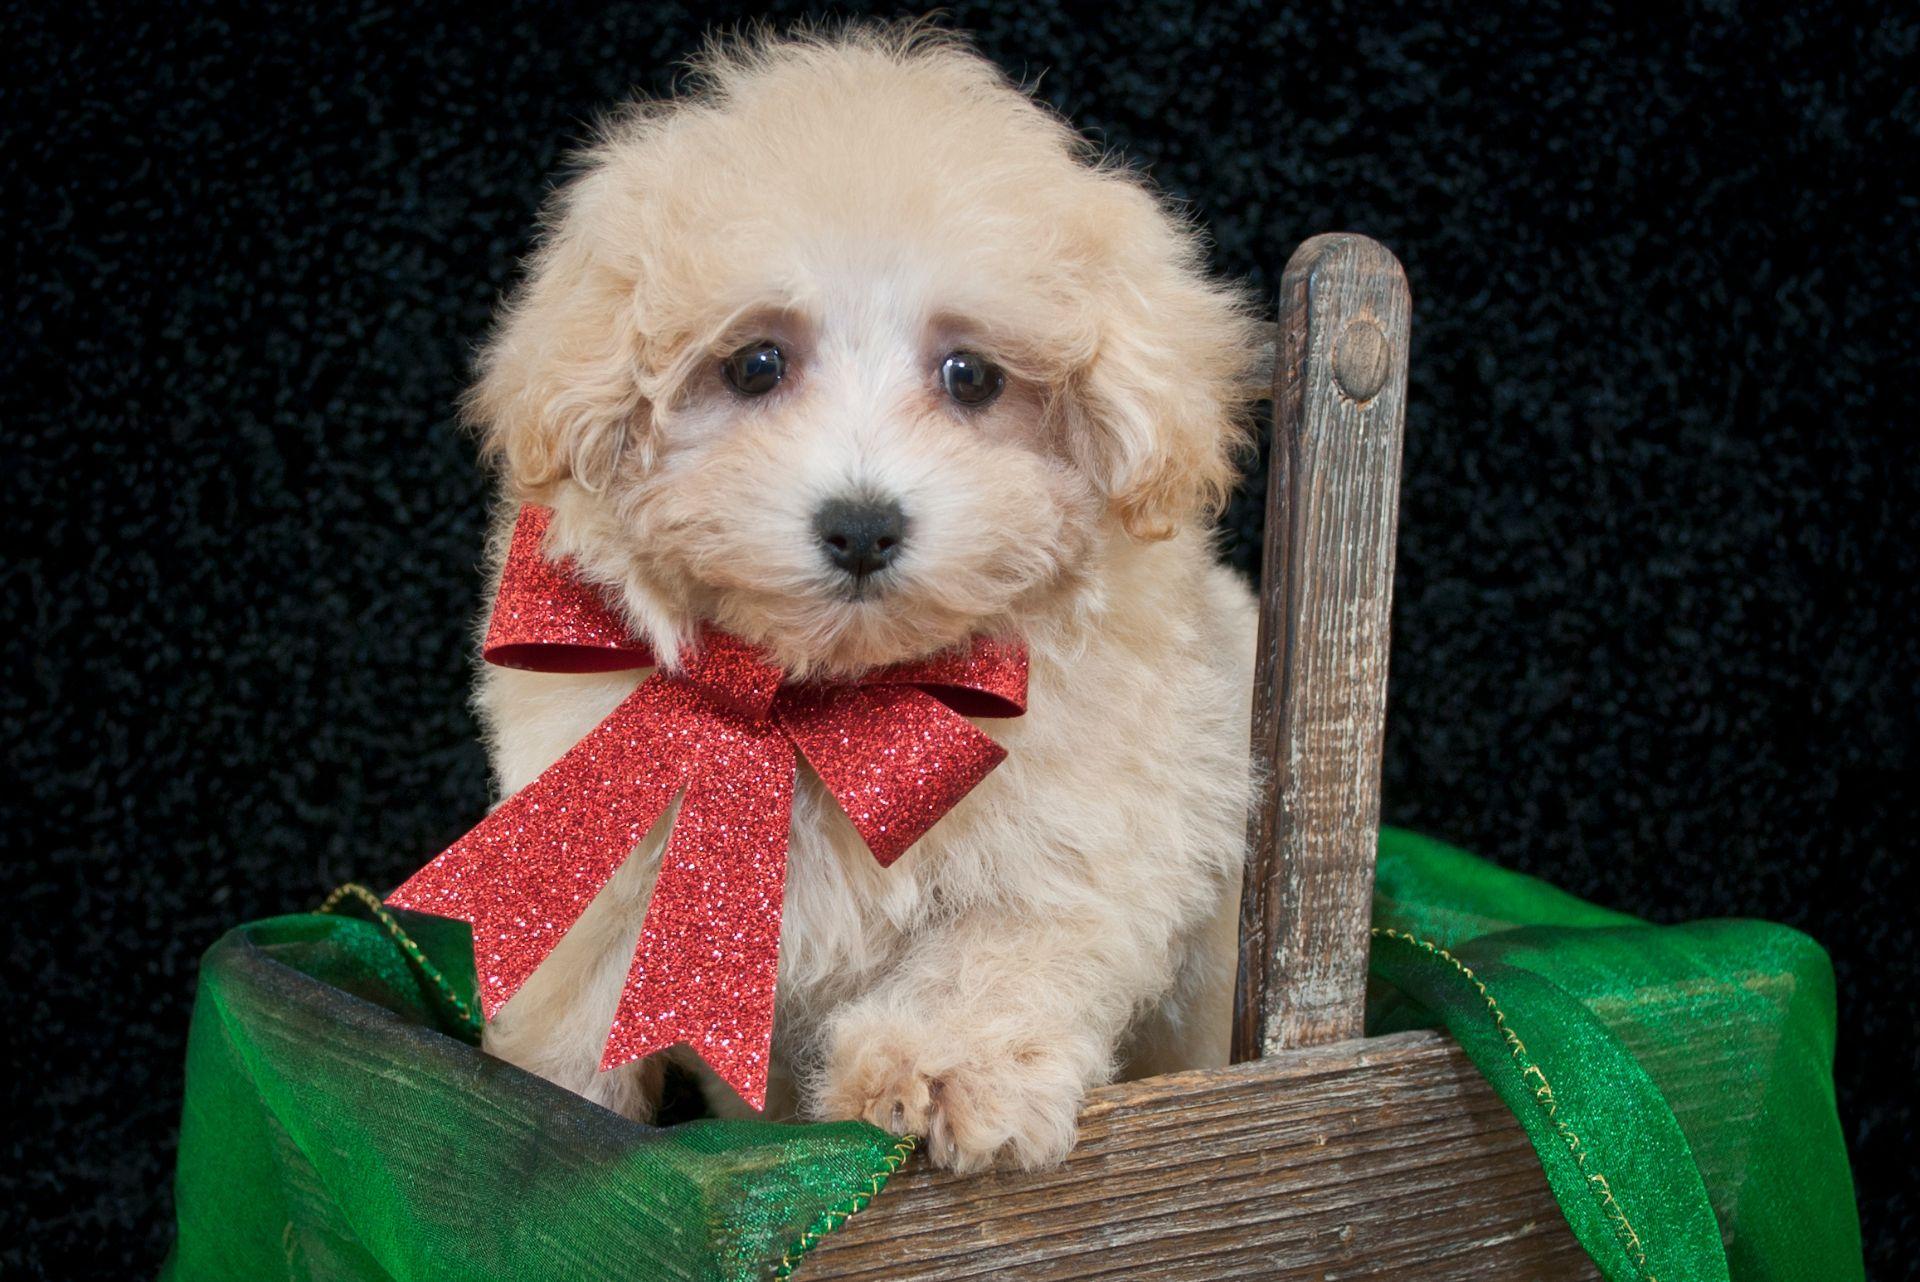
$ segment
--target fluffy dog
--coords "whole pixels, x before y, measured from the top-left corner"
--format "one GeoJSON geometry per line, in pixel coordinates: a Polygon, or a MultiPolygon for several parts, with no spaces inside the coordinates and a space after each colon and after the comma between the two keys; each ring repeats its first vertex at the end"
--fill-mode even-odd
{"type": "MultiPolygon", "coordinates": [[[[861,1119],[926,1137],[935,1162],[956,1169],[1054,1164],[1070,1149],[1083,1093],[1121,1073],[1224,1063],[1247,798],[1253,603],[1247,588],[1214,562],[1208,531],[1242,443],[1253,320],[1241,292],[1206,277],[1198,235],[1131,171],[1111,163],[959,41],[921,28],[719,44],[701,58],[689,93],[631,109],[608,125],[551,206],[543,241],[483,353],[467,406],[511,500],[554,508],[548,549],[605,589],[671,667],[705,620],[758,645],[798,677],[831,677],[942,650],[978,633],[1023,638],[1032,655],[1029,714],[986,724],[1009,758],[893,867],[882,870],[804,766],[794,810],[776,1016],[771,1107],[777,1115],[861,1119]]],[[[634,1118],[650,1117],[662,1074],[657,1059],[602,1075],[596,1067],[658,866],[663,822],[487,1031],[489,1051],[634,1118]]],[[[638,674],[570,677],[487,669],[478,696],[501,789],[521,789],[622,701],[638,674]]]]}

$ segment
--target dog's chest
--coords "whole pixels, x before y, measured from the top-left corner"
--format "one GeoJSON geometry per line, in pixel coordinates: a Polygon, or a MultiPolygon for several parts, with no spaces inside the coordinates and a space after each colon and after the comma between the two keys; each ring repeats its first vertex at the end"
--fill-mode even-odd
{"type": "Polygon", "coordinates": [[[913,920],[928,907],[925,862],[916,851],[890,867],[881,867],[813,773],[801,767],[797,778],[788,849],[780,970],[781,993],[810,1006],[819,999],[836,1000],[866,984],[890,963],[911,935],[913,920]]]}

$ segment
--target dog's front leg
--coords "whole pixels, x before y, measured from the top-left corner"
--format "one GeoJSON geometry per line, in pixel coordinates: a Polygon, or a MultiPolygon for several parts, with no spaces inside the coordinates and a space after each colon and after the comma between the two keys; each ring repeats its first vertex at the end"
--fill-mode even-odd
{"type": "Polygon", "coordinates": [[[986,916],[954,923],[923,939],[885,985],[839,1009],[823,1029],[825,1059],[811,1111],[824,1118],[862,1118],[891,1131],[921,1135],[937,1165],[972,1172],[997,1163],[1035,1170],[1059,1163],[1074,1143],[1078,1112],[1087,1089],[1112,1078],[1117,1044],[1135,1010],[1164,989],[1170,972],[1164,937],[1111,918],[1013,920],[986,916]]]}
{"type": "Polygon", "coordinates": [[[483,1042],[485,1051],[630,1118],[647,1123],[653,1119],[664,1081],[665,1055],[656,1055],[604,1073],[599,1071],[610,1025],[627,976],[645,906],[658,867],[652,857],[631,857],[514,997],[488,1023],[483,1042]]]}

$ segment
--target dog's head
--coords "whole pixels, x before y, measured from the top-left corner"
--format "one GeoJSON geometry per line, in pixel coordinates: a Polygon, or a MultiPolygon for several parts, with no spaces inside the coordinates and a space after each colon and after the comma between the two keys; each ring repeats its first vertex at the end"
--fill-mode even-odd
{"type": "Polygon", "coordinates": [[[1232,482],[1251,325],[1239,294],[1206,278],[1196,235],[1130,171],[1097,162],[1082,139],[955,40],[872,30],[831,39],[734,43],[706,55],[694,94],[640,107],[611,124],[554,204],[545,239],[484,354],[468,407],[515,498],[554,504],[556,547],[622,595],[635,619],[668,658],[701,619],[761,645],[795,673],[850,671],[934,651],[981,631],[1015,631],[1071,600],[1120,540],[1160,540],[1208,520],[1232,482]]]}

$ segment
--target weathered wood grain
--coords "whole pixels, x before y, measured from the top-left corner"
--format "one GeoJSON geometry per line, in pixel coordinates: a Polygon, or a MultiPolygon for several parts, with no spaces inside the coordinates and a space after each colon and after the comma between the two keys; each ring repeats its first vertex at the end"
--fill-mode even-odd
{"type": "Polygon", "coordinates": [[[1235,1006],[1234,1059],[1359,1037],[1362,1027],[1384,707],[1410,310],[1404,275],[1390,251],[1363,236],[1340,234],[1310,238],[1294,255],[1283,277],[1274,376],[1274,420],[1253,715],[1253,755],[1270,779],[1251,824],[1241,915],[1241,954],[1235,1006]]]}
{"type": "Polygon", "coordinates": [[[1097,1090],[1083,1113],[1080,1142],[1064,1166],[1050,1173],[955,1176],[934,1171],[917,1155],[872,1204],[816,1247],[795,1275],[801,1279],[1238,1279],[1337,1279],[1397,1274],[1424,1279],[1512,1278],[1579,1279],[1597,1276],[1565,1225],[1523,1131],[1455,1045],[1436,1033],[1413,1033],[1301,1050],[1225,1069],[1171,1075],[1097,1090]]]}

